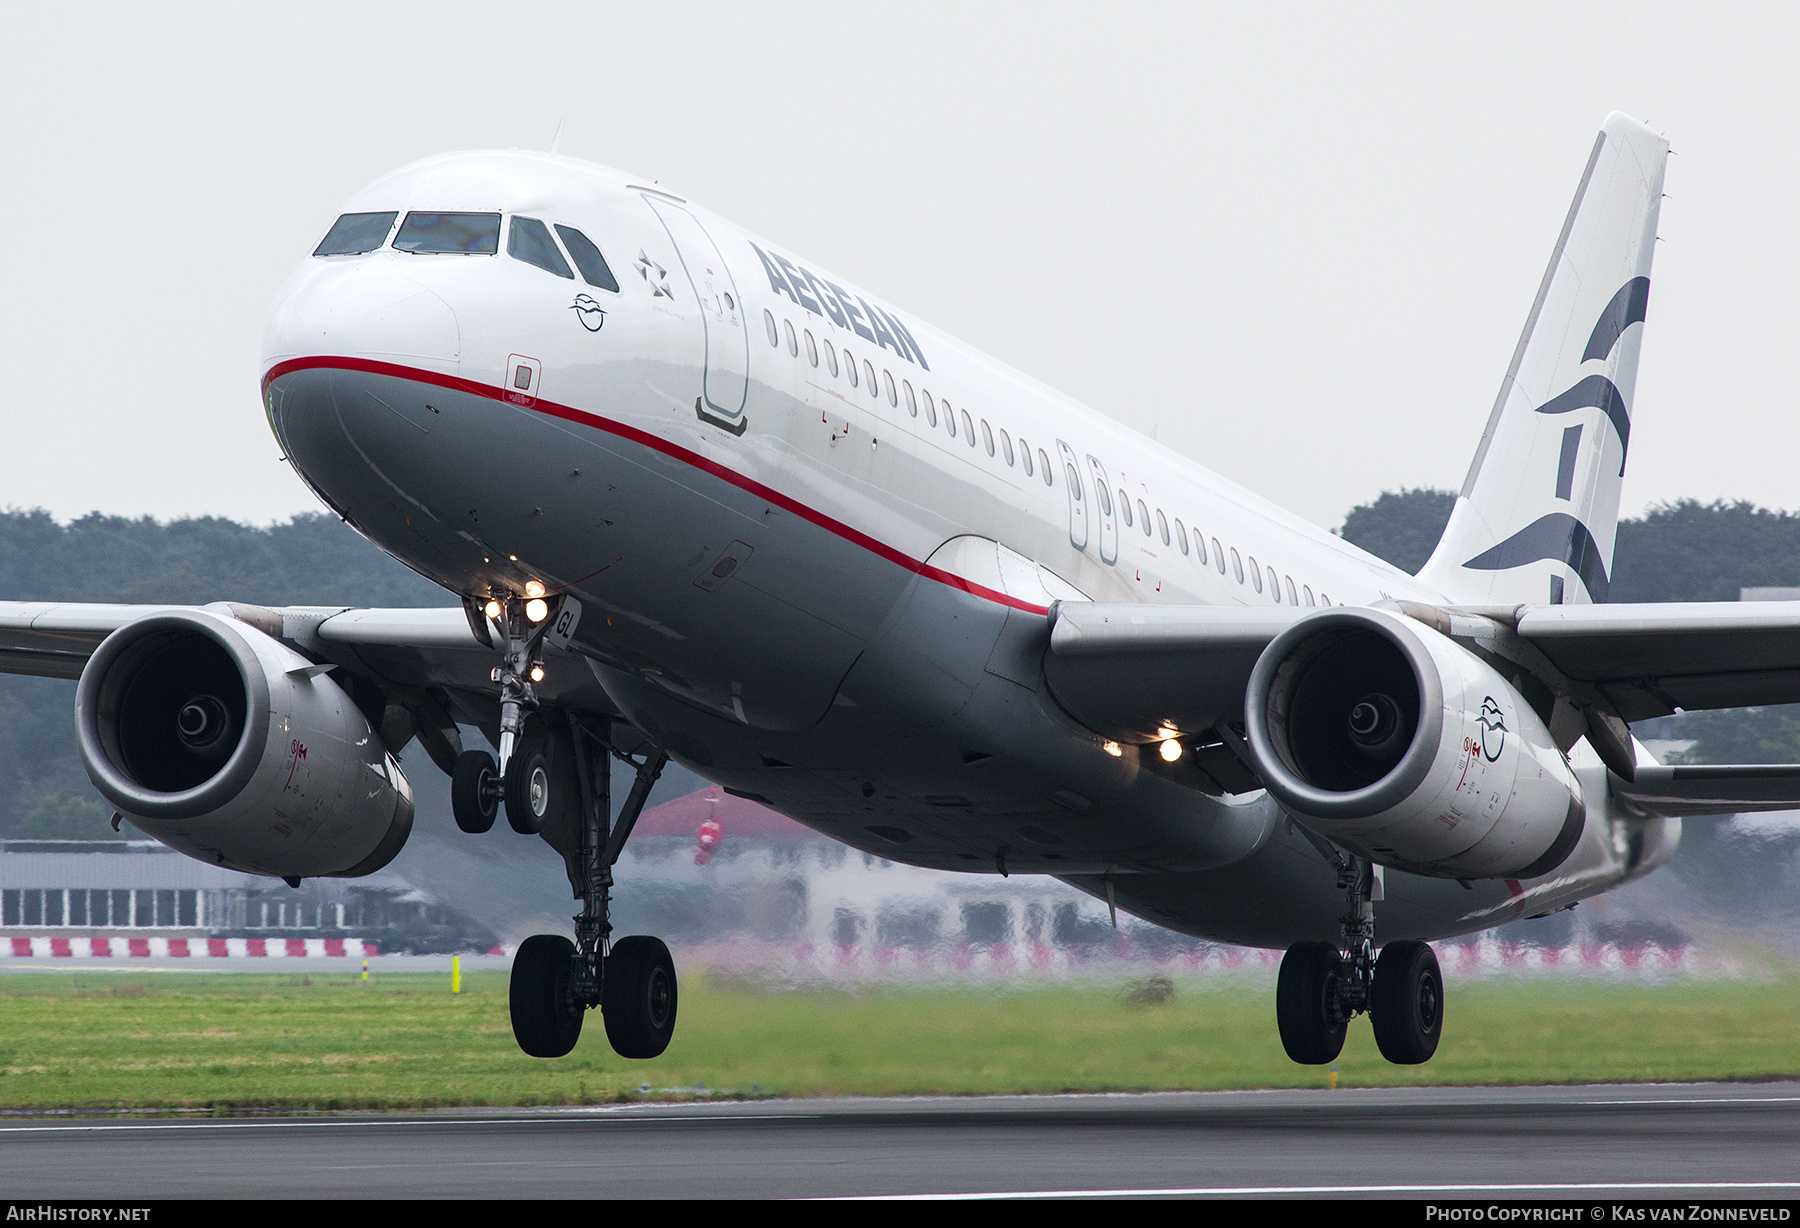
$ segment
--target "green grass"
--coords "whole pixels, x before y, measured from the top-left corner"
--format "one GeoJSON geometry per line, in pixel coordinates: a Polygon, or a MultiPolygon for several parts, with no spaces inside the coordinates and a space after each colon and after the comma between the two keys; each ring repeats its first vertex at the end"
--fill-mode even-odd
{"type": "MultiPolygon", "coordinates": [[[[504,972],[466,975],[464,994],[450,995],[447,976],[386,975],[363,984],[352,975],[24,974],[0,977],[0,1107],[366,1108],[597,1103],[636,1096],[638,1086],[755,1095],[980,1093],[1324,1086],[1326,1071],[1289,1064],[1274,1033],[1271,989],[1203,979],[1178,980],[1168,1002],[1134,1005],[1127,986],[1036,986],[1001,992],[967,988],[775,993],[684,975],[678,1035],[667,1055],[652,1062],[627,1062],[610,1052],[596,1012],[573,1055],[550,1062],[520,1055],[508,1025],[504,972]]],[[[1366,1020],[1355,1021],[1339,1069],[1341,1086],[1779,1078],[1800,1075],[1800,980],[1786,978],[1614,987],[1584,981],[1452,985],[1445,1042],[1430,1065],[1392,1067],[1378,1058],[1366,1020]]]]}

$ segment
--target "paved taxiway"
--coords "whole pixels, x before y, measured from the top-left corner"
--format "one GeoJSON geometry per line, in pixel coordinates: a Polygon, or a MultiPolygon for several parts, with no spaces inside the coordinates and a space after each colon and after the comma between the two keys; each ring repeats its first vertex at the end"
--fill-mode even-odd
{"type": "Polygon", "coordinates": [[[877,1195],[1182,1193],[1487,1197],[1794,1197],[1800,1194],[1800,1084],[1484,1088],[762,1102],[283,1119],[0,1122],[0,1185],[10,1198],[305,1197],[787,1197],[877,1195]]]}

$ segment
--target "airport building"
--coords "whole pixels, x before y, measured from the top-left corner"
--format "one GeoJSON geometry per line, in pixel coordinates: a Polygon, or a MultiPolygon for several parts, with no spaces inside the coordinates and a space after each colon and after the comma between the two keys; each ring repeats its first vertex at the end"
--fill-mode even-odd
{"type": "Polygon", "coordinates": [[[296,890],[279,881],[211,866],[149,840],[86,841],[0,840],[0,938],[129,935],[171,938],[288,938],[361,939],[385,952],[487,950],[498,940],[466,917],[405,884],[384,880],[307,880],[296,890]]]}

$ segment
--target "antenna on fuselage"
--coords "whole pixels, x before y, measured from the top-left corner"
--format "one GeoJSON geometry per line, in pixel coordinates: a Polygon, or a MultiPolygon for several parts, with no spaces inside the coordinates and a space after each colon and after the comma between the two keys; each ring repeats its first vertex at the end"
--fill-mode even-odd
{"type": "Polygon", "coordinates": [[[559,118],[557,126],[549,152],[554,155],[559,153],[560,143],[564,125],[564,119],[559,118]]]}

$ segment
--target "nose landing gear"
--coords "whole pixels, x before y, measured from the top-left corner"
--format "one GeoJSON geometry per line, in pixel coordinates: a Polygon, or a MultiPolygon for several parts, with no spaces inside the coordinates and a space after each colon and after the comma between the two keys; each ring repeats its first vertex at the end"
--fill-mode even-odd
{"type": "Polygon", "coordinates": [[[1384,1058],[1395,1064],[1419,1065],[1433,1057],[1442,1031],[1443,985],[1437,958],[1428,943],[1409,939],[1389,943],[1375,957],[1373,903],[1380,897],[1379,878],[1370,862],[1333,852],[1349,907],[1340,922],[1340,942],[1310,941],[1293,944],[1284,955],[1278,978],[1276,1000],[1278,1030],[1286,1053],[1296,1063],[1320,1065],[1334,1061],[1341,1052],[1350,1018],[1369,1011],[1377,1045],[1384,1058]]]}
{"type": "MultiPolygon", "coordinates": [[[[533,935],[518,947],[509,984],[509,1007],[515,1037],[525,1054],[559,1058],[571,1052],[579,1038],[586,1010],[600,1006],[611,1046],[625,1058],[651,1058],[663,1053],[672,1038],[678,1001],[676,972],[666,945],[654,937],[633,936],[611,943],[610,898],[613,868],[668,757],[660,750],[636,760],[616,747],[608,720],[540,708],[533,683],[544,678],[539,654],[546,629],[555,621],[541,609],[530,619],[526,601],[497,595],[487,604],[488,618],[501,629],[503,663],[491,672],[500,689],[499,763],[485,751],[468,750],[454,759],[452,807],[459,829],[476,834],[491,829],[502,803],[514,831],[540,835],[562,854],[582,913],[574,918],[575,940],[559,935],[533,935]],[[613,821],[609,761],[615,757],[635,768],[635,782],[613,821]]],[[[471,599],[471,621],[478,619],[471,599]]]]}
{"type": "MultiPolygon", "coordinates": [[[[638,762],[614,749],[605,723],[594,727],[570,713],[568,719],[582,799],[579,841],[566,861],[583,910],[575,919],[576,942],[558,935],[537,935],[522,943],[513,966],[509,997],[514,1034],[522,1050],[533,1056],[560,1057],[571,1051],[578,1039],[585,1009],[601,1007],[609,1040],[621,1057],[652,1058],[664,1052],[673,1034],[677,1004],[676,973],[666,946],[655,937],[631,936],[609,945],[611,872],[653,786],[668,760],[660,750],[638,762]],[[615,822],[610,820],[611,802],[609,756],[633,764],[637,776],[615,822]]],[[[530,760],[515,757],[515,768],[530,760]]]]}

